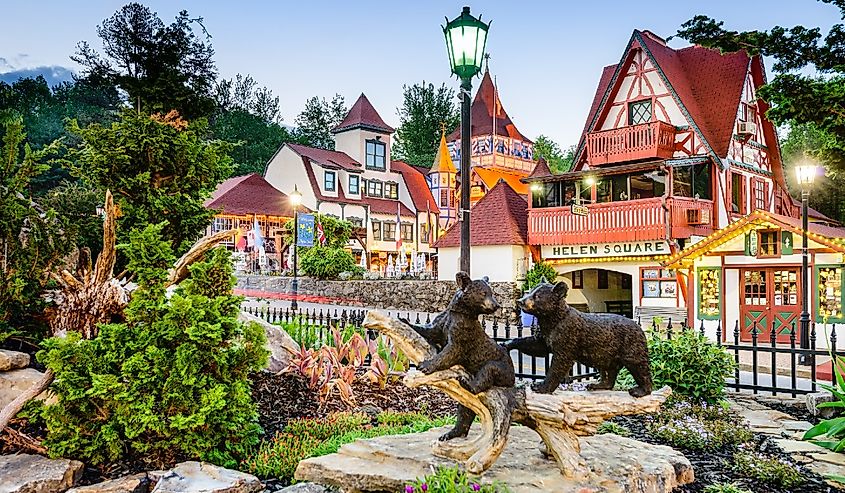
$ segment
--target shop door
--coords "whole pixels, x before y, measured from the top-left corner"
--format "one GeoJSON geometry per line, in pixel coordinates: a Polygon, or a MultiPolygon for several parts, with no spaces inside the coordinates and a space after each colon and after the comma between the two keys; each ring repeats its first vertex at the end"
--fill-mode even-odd
{"type": "Polygon", "coordinates": [[[800,314],[800,286],[798,280],[799,268],[778,268],[744,269],[741,281],[743,283],[740,315],[742,320],[740,339],[745,342],[752,341],[752,329],[757,328],[758,343],[770,342],[771,330],[775,331],[777,343],[789,343],[793,324],[797,324],[800,314]]]}

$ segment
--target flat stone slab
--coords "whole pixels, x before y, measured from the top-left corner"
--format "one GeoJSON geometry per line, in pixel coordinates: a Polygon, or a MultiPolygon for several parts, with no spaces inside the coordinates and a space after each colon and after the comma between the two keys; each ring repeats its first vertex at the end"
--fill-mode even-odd
{"type": "Polygon", "coordinates": [[[65,493],[146,493],[148,489],[149,479],[146,473],[140,473],[90,485],[82,486],[70,489],[65,493]]]}
{"type": "MultiPolygon", "coordinates": [[[[245,473],[220,467],[204,462],[189,461],[177,464],[173,469],[162,473],[151,493],[250,493],[262,491],[264,486],[255,476],[245,473]]],[[[152,478],[156,476],[151,473],[152,478]]]]}
{"type": "Polygon", "coordinates": [[[0,349],[0,371],[9,371],[9,370],[25,368],[30,364],[30,355],[26,353],[2,349],[0,349]]]}
{"type": "MultiPolygon", "coordinates": [[[[33,368],[25,368],[0,372],[0,410],[15,399],[22,392],[42,379],[44,374],[33,368]]],[[[36,399],[45,399],[48,395],[46,391],[40,394],[36,399]]]]}
{"type": "MultiPolygon", "coordinates": [[[[691,463],[680,453],[669,447],[644,443],[631,439],[610,434],[581,438],[582,455],[593,472],[588,480],[578,482],[564,478],[554,460],[543,455],[539,450],[540,436],[525,426],[513,426],[510,430],[508,444],[495,464],[481,476],[482,483],[497,481],[509,487],[513,493],[558,492],[586,493],[604,491],[651,493],[664,493],[695,480],[691,463]]],[[[428,474],[437,466],[454,466],[454,462],[432,455],[432,444],[446,429],[440,428],[417,434],[388,436],[358,441],[342,446],[337,453],[301,461],[295,473],[295,479],[336,486],[348,493],[379,491],[403,491],[404,486],[428,474]]],[[[476,425],[470,435],[480,433],[476,425]]]]}
{"type": "Polygon", "coordinates": [[[823,453],[827,452],[827,449],[806,441],[786,439],[775,439],[775,444],[779,446],[784,452],[791,454],[819,453],[823,453]]]}
{"type": "Polygon", "coordinates": [[[0,456],[0,493],[59,493],[64,492],[74,485],[82,475],[83,469],[83,463],[74,460],[60,459],[49,459],[40,455],[22,454],[0,456]]]}

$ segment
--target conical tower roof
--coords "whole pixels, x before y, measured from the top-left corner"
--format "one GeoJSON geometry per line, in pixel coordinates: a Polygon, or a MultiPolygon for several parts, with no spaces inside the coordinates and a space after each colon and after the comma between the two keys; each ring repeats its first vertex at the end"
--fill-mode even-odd
{"type": "Polygon", "coordinates": [[[385,133],[393,133],[394,129],[386,124],[365,95],[362,93],[353,105],[344,119],[338,126],[332,129],[332,133],[337,133],[357,128],[385,133]]]}
{"type": "MultiPolygon", "coordinates": [[[[496,135],[518,139],[525,142],[532,143],[532,141],[519,132],[505,110],[494,85],[488,68],[485,72],[480,86],[476,94],[471,107],[471,137],[492,135],[494,131],[493,115],[496,114],[495,129],[496,135]]],[[[460,124],[448,137],[449,142],[460,139],[460,124]]]]}
{"type": "Polygon", "coordinates": [[[441,129],[441,137],[438,150],[430,171],[429,174],[438,173],[447,173],[456,174],[457,171],[451,158],[451,156],[446,143],[445,134],[445,129],[441,129]]]}

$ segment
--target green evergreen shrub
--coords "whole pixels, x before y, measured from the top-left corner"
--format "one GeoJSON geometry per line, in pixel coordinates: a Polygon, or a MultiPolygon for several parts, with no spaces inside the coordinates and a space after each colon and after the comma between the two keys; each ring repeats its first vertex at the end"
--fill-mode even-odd
{"type": "Polygon", "coordinates": [[[550,283],[554,283],[558,276],[557,271],[549,264],[541,262],[536,262],[526,273],[525,279],[522,288],[524,292],[528,292],[543,281],[543,279],[550,283]]]}
{"type": "Polygon", "coordinates": [[[214,250],[190,267],[190,276],[167,298],[165,284],[173,257],[170,243],[161,239],[162,224],[129,233],[129,243],[120,246],[128,258],[128,269],[139,283],[125,312],[125,322],[102,325],[98,338],[82,341],[77,334],[47,340],[38,359],[56,373],[53,389],[59,400],[43,409],[48,431],[44,443],[51,456],[71,457],[95,464],[138,456],[156,462],[169,462],[184,458],[201,458],[219,463],[233,460],[232,453],[256,443],[261,433],[256,408],[252,400],[248,375],[264,367],[268,358],[263,330],[258,324],[243,324],[237,320],[241,298],[231,294],[235,282],[228,253],[223,249],[214,250]]]}
{"type": "Polygon", "coordinates": [[[306,275],[320,279],[336,279],[341,272],[353,271],[357,268],[354,258],[351,253],[341,248],[333,247],[313,246],[315,247],[302,248],[299,253],[299,266],[302,272],[306,275]]]}

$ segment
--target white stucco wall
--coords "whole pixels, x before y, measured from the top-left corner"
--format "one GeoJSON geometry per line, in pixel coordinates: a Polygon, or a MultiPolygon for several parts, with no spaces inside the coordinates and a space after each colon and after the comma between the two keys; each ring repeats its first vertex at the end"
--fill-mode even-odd
{"type": "Polygon", "coordinates": [[[274,187],[284,193],[289,195],[295,188],[302,194],[302,204],[306,207],[313,210],[316,209],[316,198],[302,162],[302,158],[287,146],[285,146],[276,153],[271,159],[267,166],[264,177],[274,187]]]}
{"type": "MultiPolygon", "coordinates": [[[[524,275],[523,271],[526,260],[530,255],[525,247],[510,245],[492,245],[488,246],[472,246],[470,257],[471,271],[470,276],[475,279],[487,276],[490,281],[501,282],[510,282],[520,280],[524,275]]],[[[438,249],[438,280],[453,280],[459,268],[460,247],[450,247],[438,249]]]]}

